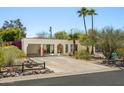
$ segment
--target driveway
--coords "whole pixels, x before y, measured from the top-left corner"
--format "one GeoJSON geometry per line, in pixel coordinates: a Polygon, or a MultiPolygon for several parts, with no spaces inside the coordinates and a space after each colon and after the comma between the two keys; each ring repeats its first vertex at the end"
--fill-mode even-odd
{"type": "Polygon", "coordinates": [[[40,79],[44,79],[48,78],[46,79],[57,77],[69,76],[74,75],[78,75],[82,74],[82,75],[90,73],[104,72],[113,71],[120,70],[119,68],[111,67],[109,67],[101,65],[95,64],[94,62],[83,60],[77,60],[73,58],[66,56],[54,56],[50,57],[38,57],[30,58],[33,60],[39,63],[43,62],[44,60],[46,63],[46,67],[54,71],[55,73],[48,74],[44,74],[32,75],[27,76],[13,77],[0,79],[0,85],[1,83],[14,82],[18,81],[31,80],[40,79]]]}
{"type": "Polygon", "coordinates": [[[64,73],[79,74],[89,73],[100,72],[111,71],[116,70],[120,70],[117,68],[104,66],[102,65],[94,64],[93,62],[84,60],[79,60],[66,56],[52,56],[50,57],[41,57],[31,58],[34,60],[38,62],[39,63],[44,61],[46,62],[46,66],[50,69],[54,71],[56,73],[64,73]]]}

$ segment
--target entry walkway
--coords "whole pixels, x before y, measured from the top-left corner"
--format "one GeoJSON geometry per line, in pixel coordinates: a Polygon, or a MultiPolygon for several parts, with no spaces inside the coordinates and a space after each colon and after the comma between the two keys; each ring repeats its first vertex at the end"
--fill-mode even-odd
{"type": "Polygon", "coordinates": [[[79,60],[66,56],[56,56],[52,57],[52,56],[50,57],[41,57],[31,58],[34,60],[39,63],[45,61],[46,63],[46,67],[47,67],[52,70],[56,73],[71,73],[75,74],[79,73],[82,74],[87,73],[102,72],[106,71],[119,70],[118,68],[114,68],[101,65],[95,64],[89,61],[83,60],[79,60]]]}

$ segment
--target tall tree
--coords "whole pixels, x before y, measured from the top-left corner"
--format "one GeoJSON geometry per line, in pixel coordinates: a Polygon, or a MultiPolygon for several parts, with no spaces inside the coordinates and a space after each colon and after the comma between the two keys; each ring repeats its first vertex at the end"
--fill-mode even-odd
{"type": "MultiPolygon", "coordinates": [[[[83,16],[84,27],[85,29],[86,37],[88,35],[86,23],[85,17],[88,15],[88,11],[87,8],[83,7],[77,12],[79,13],[79,17],[82,17],[83,16]]],[[[87,45],[87,52],[89,52],[89,47],[87,45]]]]}
{"type": "Polygon", "coordinates": [[[2,27],[3,29],[10,28],[19,28],[20,30],[19,37],[20,39],[24,37],[26,37],[26,32],[25,34],[26,28],[27,27],[24,27],[20,19],[18,19],[14,20],[4,21],[4,23],[2,27]]]}
{"type": "Polygon", "coordinates": [[[56,32],[55,34],[55,38],[58,39],[68,39],[68,34],[64,31],[59,31],[61,32],[56,32]]]}
{"type": "Polygon", "coordinates": [[[92,24],[91,27],[93,31],[94,28],[94,15],[97,15],[96,11],[94,9],[90,9],[89,11],[88,9],[88,15],[92,16],[91,17],[92,24]]]}
{"type": "Polygon", "coordinates": [[[3,41],[9,41],[20,40],[19,33],[21,32],[19,28],[8,28],[4,29],[0,29],[0,36],[1,36],[3,41]]]}
{"type": "MultiPolygon", "coordinates": [[[[94,28],[94,15],[97,15],[96,11],[94,9],[90,9],[89,11],[88,9],[88,15],[92,16],[91,17],[92,25],[91,24],[92,31],[90,31],[90,34],[95,35],[96,34],[94,28]]],[[[90,45],[92,46],[91,53],[92,54],[94,54],[94,50],[93,47],[94,49],[94,44],[90,45]]],[[[95,41],[95,40],[94,39],[94,41],[95,41]]]]}
{"type": "Polygon", "coordinates": [[[94,47],[97,41],[97,31],[93,29],[89,29],[88,32],[89,43],[91,43],[88,45],[91,45],[91,53],[93,56],[94,52],[94,47]]]}
{"type": "Polygon", "coordinates": [[[87,8],[83,7],[82,6],[81,10],[78,11],[79,15],[79,17],[80,17],[84,16],[83,17],[84,26],[85,30],[87,36],[87,29],[85,17],[87,16],[88,12],[87,8]]]}

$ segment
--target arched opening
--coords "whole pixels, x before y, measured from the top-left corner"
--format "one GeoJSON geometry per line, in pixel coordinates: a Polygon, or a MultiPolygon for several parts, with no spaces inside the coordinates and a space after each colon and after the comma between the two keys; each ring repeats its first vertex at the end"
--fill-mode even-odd
{"type": "Polygon", "coordinates": [[[57,47],[57,53],[63,54],[63,45],[62,44],[58,44],[57,47]]]}

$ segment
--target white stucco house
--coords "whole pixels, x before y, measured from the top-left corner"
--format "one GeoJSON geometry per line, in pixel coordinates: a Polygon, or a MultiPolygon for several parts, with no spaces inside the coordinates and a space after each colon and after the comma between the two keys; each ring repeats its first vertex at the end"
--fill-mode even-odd
{"type": "MultiPolygon", "coordinates": [[[[72,53],[73,49],[73,42],[72,40],[68,40],[54,39],[46,39],[30,38],[25,38],[23,39],[22,40],[22,49],[25,53],[26,54],[30,56],[32,55],[35,56],[33,55],[38,56],[43,56],[44,54],[55,55],[61,54],[64,55],[70,55],[68,54],[72,53]]],[[[81,46],[79,41],[77,39],[76,44],[76,50],[78,51],[83,48],[87,48],[85,46],[81,46]]]]}

